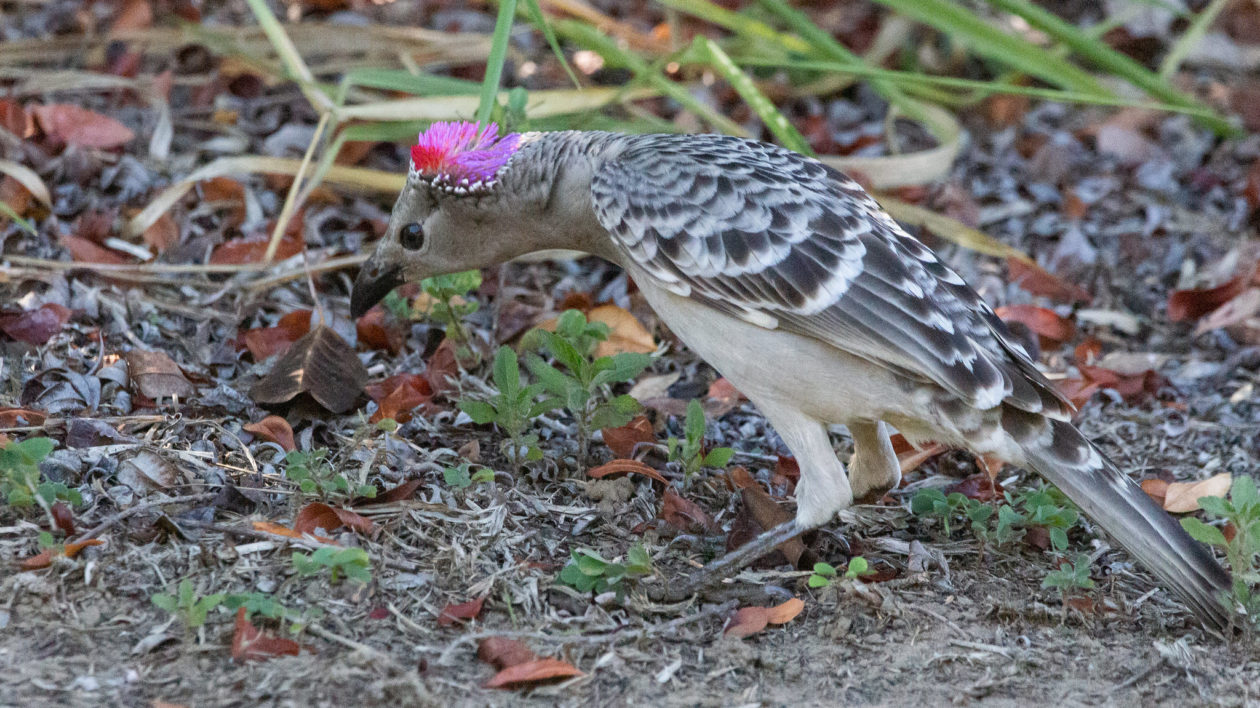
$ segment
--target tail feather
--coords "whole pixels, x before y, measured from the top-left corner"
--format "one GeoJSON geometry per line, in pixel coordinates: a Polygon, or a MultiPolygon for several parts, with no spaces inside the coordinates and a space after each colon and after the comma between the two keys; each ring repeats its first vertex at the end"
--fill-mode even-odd
{"type": "Polygon", "coordinates": [[[1222,630],[1230,624],[1230,615],[1220,597],[1231,588],[1231,577],[1217,562],[1207,548],[1190,537],[1173,517],[1158,506],[1130,479],[1070,423],[1026,414],[1007,407],[1003,416],[1003,426],[1024,450],[1027,465],[1056,486],[1143,565],[1181,598],[1202,622],[1222,630]]]}

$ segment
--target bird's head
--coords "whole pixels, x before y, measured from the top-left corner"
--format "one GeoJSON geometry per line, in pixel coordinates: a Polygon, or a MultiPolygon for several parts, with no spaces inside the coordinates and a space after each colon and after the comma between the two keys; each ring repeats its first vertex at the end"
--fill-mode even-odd
{"type": "Polygon", "coordinates": [[[463,122],[438,122],[426,129],[412,148],[408,179],[393,209],[387,231],[357,277],[351,297],[351,313],[357,318],[399,284],[447,273],[482,267],[512,256],[510,239],[503,238],[504,204],[498,193],[501,180],[523,140],[518,133],[499,135],[498,125],[463,122]]]}

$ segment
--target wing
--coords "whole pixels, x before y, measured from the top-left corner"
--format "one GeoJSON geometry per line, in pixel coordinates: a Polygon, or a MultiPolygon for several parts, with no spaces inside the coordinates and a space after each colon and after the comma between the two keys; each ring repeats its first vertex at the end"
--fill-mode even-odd
{"type": "Polygon", "coordinates": [[[675,293],[697,299],[763,327],[780,328],[813,337],[918,381],[936,383],[976,408],[987,409],[1006,402],[1026,411],[1065,414],[1069,406],[1041,375],[990,308],[929,249],[903,231],[856,182],[814,160],[775,146],[726,136],[653,136],[630,139],[627,148],[598,168],[592,182],[593,205],[600,224],[609,231],[616,245],[650,276],[675,293]]]}

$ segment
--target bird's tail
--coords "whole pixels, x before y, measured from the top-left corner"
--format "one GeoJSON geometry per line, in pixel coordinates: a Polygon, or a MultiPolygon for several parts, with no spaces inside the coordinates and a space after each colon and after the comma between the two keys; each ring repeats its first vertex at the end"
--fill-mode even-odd
{"type": "Polygon", "coordinates": [[[1017,411],[1007,406],[1003,412],[1002,427],[1018,442],[1024,453],[1026,465],[1056,486],[1143,565],[1178,595],[1204,623],[1222,630],[1228,626],[1230,614],[1221,596],[1231,588],[1231,577],[1217,562],[1206,547],[1192,539],[1176,521],[1160,507],[1070,423],[1017,411]]]}

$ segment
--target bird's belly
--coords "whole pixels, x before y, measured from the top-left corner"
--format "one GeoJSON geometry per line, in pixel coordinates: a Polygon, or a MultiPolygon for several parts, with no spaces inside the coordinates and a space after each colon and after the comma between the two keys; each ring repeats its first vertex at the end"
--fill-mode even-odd
{"type": "Polygon", "coordinates": [[[648,302],[677,336],[753,401],[766,400],[789,404],[816,419],[831,423],[881,419],[891,413],[909,413],[908,407],[913,407],[912,395],[892,373],[819,340],[779,329],[768,329],[716,310],[704,304],[668,291],[644,276],[635,279],[648,302]]]}

